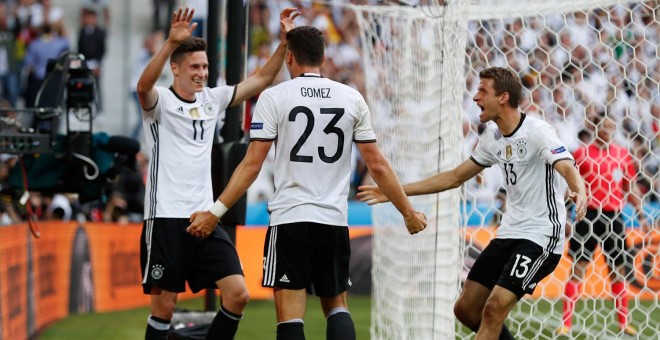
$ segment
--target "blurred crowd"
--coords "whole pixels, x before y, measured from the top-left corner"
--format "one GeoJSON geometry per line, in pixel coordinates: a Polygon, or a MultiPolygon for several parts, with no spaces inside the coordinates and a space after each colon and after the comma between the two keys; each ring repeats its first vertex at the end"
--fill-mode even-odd
{"type": "MultiPolygon", "coordinates": [[[[615,141],[631,149],[639,169],[638,183],[649,202],[658,200],[660,156],[660,64],[658,55],[660,6],[657,0],[614,6],[591,11],[509,20],[470,21],[466,59],[466,89],[464,99],[464,127],[466,157],[475,145],[479,133],[484,127],[479,125],[478,108],[471,100],[478,84],[478,72],[489,66],[509,66],[519,72],[524,83],[523,112],[541,117],[556,127],[561,138],[571,151],[594,138],[593,118],[600,114],[613,117],[619,126],[615,141]]],[[[110,25],[109,0],[80,0],[79,24],[77,46],[70,46],[70,38],[63,25],[64,11],[56,5],[57,0],[0,0],[0,107],[33,107],[37,91],[44,79],[47,60],[58,56],[62,51],[73,50],[84,54],[99,85],[110,25]]],[[[325,2],[253,0],[249,2],[248,51],[247,70],[250,75],[261,68],[279,42],[279,13],[285,7],[298,7],[302,13],[295,23],[319,27],[326,37],[326,60],[322,69],[323,76],[352,86],[366,96],[360,32],[355,13],[344,4],[382,4],[376,0],[350,0],[325,2]]],[[[41,218],[81,218],[94,221],[141,221],[143,182],[135,179],[142,178],[147,160],[143,153],[138,153],[137,169],[122,174],[102,202],[80,205],[74,195],[33,193],[31,197],[41,218]]],[[[196,9],[197,35],[206,36],[207,1],[152,0],[153,22],[150,32],[144,32],[144,43],[134,59],[131,87],[134,96],[136,79],[167,36],[170,14],[178,6],[187,5],[196,9]]],[[[467,184],[466,194],[469,200],[491,204],[494,197],[500,197],[501,172],[496,169],[490,169],[467,184]]],[[[258,179],[248,192],[248,202],[266,201],[273,191],[271,154],[258,179]]],[[[4,207],[0,224],[14,223],[25,216],[24,208],[3,194],[0,201],[4,207]]],[[[351,193],[367,179],[366,168],[355,151],[351,193]]],[[[0,183],[6,193],[5,174],[17,159],[3,154],[0,165],[0,183]]],[[[258,98],[252,98],[247,104],[245,128],[247,134],[252,110],[258,98]]],[[[136,117],[137,124],[127,134],[139,140],[142,132],[140,120],[136,117]]],[[[166,72],[158,84],[167,86],[171,81],[166,72]]],[[[284,68],[276,82],[289,80],[288,74],[284,68]]],[[[135,111],[140,112],[136,98],[126,98],[134,102],[135,111]]]]}
{"type": "MultiPolygon", "coordinates": [[[[657,0],[625,5],[618,5],[587,12],[578,12],[504,21],[500,20],[470,22],[466,63],[466,92],[464,107],[466,120],[464,128],[467,149],[474,147],[480,130],[478,119],[479,109],[470,100],[478,84],[478,71],[488,66],[509,66],[520,74],[524,87],[524,95],[521,107],[522,111],[550,122],[557,130],[559,136],[571,152],[597,138],[594,133],[594,118],[605,115],[614,119],[618,127],[614,142],[628,148],[635,159],[638,171],[637,183],[647,202],[658,202],[660,153],[660,60],[657,48],[660,43],[660,26],[658,22],[660,4],[657,0]]],[[[499,191],[501,176],[500,171],[488,171],[480,183],[471,183],[477,200],[486,201],[499,191]]]]}

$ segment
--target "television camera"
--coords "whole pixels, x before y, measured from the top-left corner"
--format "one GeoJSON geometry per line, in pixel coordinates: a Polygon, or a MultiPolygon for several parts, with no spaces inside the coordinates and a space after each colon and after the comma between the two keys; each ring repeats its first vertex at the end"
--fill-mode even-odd
{"type": "Polygon", "coordinates": [[[14,108],[0,109],[0,153],[17,154],[21,163],[10,171],[9,184],[12,189],[38,191],[50,193],[78,193],[80,202],[83,203],[100,199],[121,170],[126,167],[135,169],[135,157],[140,148],[139,143],[133,139],[121,136],[108,136],[105,132],[93,132],[93,121],[98,103],[95,80],[87,66],[83,55],[66,51],[56,59],[49,60],[46,77],[38,93],[34,108],[18,109],[14,108]]]}

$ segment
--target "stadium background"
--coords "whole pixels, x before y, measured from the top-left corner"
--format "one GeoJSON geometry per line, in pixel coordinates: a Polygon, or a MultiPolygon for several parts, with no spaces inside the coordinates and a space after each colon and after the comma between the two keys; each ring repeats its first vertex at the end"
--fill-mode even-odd
{"type": "MultiPolygon", "coordinates": [[[[129,239],[137,240],[139,236],[139,225],[133,224],[59,223],[42,224],[43,236],[41,240],[32,240],[25,225],[21,224],[0,228],[0,301],[2,338],[25,338],[42,326],[73,313],[117,310],[148,304],[148,300],[141,293],[137,263],[138,243],[125,241],[129,239]],[[86,237],[89,250],[74,250],[86,237]]],[[[132,130],[137,121],[137,112],[127,90],[133,74],[133,60],[151,26],[151,1],[126,1],[112,0],[108,47],[101,84],[104,107],[96,122],[96,129],[115,134],[122,134],[132,130]]],[[[336,27],[329,25],[328,16],[343,12],[341,8],[330,8],[302,3],[308,24],[325,27],[330,39],[339,39],[330,51],[330,66],[323,71],[326,76],[352,85],[365,93],[361,62],[361,51],[349,37],[356,34],[355,23],[344,22],[344,35],[337,35],[336,27]]],[[[263,200],[268,196],[269,179],[262,177],[262,182],[250,191],[247,226],[239,229],[237,236],[239,251],[249,273],[258,277],[250,286],[253,298],[269,298],[268,293],[260,289],[256,283],[260,274],[265,212],[263,200]]],[[[254,40],[248,48],[252,52],[248,64],[248,73],[253,72],[263,60],[264,51],[273,50],[270,42],[273,36],[260,31],[269,25],[258,25],[259,17],[251,15],[250,35],[254,40]]],[[[371,234],[370,209],[361,204],[351,203],[352,237],[357,239],[371,234]]],[[[489,222],[498,212],[491,204],[463,207],[467,215],[467,225],[477,226],[489,222]]],[[[64,9],[67,29],[73,46],[78,25],[79,1],[75,0],[52,1],[64,9]]],[[[281,2],[252,1],[256,11],[263,13],[267,10],[273,15],[287,3],[281,2]]],[[[488,230],[468,228],[467,235],[478,240],[478,244],[486,244],[492,234],[488,230]]],[[[594,266],[595,274],[591,279],[604,283],[602,257],[597,256],[599,265],[594,266]]],[[[646,284],[655,292],[660,291],[656,270],[651,268],[651,280],[646,284]]],[[[600,296],[607,287],[603,285],[590,285],[589,296],[600,296]]],[[[549,297],[557,297],[562,287],[553,286],[542,290],[549,297]]],[[[631,228],[629,242],[633,246],[641,237],[635,228],[631,228]]],[[[647,205],[650,215],[657,216],[657,200],[647,205]]],[[[632,227],[637,225],[632,213],[627,213],[626,224],[632,227]]],[[[557,271],[566,275],[568,268],[565,260],[557,271]]],[[[657,299],[657,294],[643,295],[643,299],[657,299]]],[[[360,270],[368,272],[370,266],[360,266],[360,270]]],[[[660,239],[656,233],[653,243],[658,244],[660,239]]],[[[355,258],[354,263],[370,260],[355,258]]],[[[477,131],[476,126],[472,126],[469,131],[477,131]]]]}

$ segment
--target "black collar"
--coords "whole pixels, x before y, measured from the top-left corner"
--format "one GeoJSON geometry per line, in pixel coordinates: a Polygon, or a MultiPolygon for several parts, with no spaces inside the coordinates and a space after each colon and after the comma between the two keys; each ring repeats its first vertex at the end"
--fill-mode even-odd
{"type": "Polygon", "coordinates": [[[503,137],[508,138],[514,135],[519,129],[522,126],[524,119],[525,121],[526,115],[525,113],[521,113],[521,117],[519,122],[515,129],[508,135],[503,135],[503,137]]]}
{"type": "Polygon", "coordinates": [[[298,76],[299,77],[311,77],[322,78],[324,77],[319,74],[313,73],[303,73],[298,76]]]}
{"type": "Polygon", "coordinates": [[[180,100],[186,103],[191,104],[196,102],[196,99],[191,101],[183,98],[177,94],[177,93],[173,88],[173,86],[170,86],[169,88],[174,95],[180,100]]]}

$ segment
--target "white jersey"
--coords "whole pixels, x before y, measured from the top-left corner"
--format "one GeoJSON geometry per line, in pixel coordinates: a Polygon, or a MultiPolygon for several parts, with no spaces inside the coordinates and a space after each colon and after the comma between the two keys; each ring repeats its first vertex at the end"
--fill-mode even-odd
{"type": "Polygon", "coordinates": [[[574,159],[557,136],[554,128],[544,121],[523,114],[519,124],[511,135],[503,136],[494,124],[490,125],[482,135],[478,144],[470,158],[478,165],[488,167],[498,163],[503,170],[506,193],[506,211],[497,232],[497,238],[506,239],[527,239],[541,246],[547,251],[558,254],[563,252],[566,211],[564,205],[565,181],[554,169],[554,163],[564,159],[574,159]]]}
{"type": "Polygon", "coordinates": [[[179,97],[172,88],[156,87],[158,97],[156,105],[148,111],[143,110],[143,123],[149,154],[149,168],[145,193],[144,218],[189,218],[193,212],[208,209],[213,203],[211,168],[211,152],[218,116],[223,121],[225,111],[235,95],[235,86],[221,86],[214,88],[205,88],[196,95],[196,100],[191,102],[179,97]]]}
{"type": "Polygon", "coordinates": [[[296,222],[313,222],[341,226],[348,226],[348,207],[347,202],[351,172],[351,158],[352,142],[361,143],[377,142],[370,120],[370,115],[366,102],[359,92],[350,87],[314,74],[305,74],[264,91],[260,96],[253,115],[250,134],[251,140],[275,140],[274,182],[275,192],[268,205],[270,213],[270,226],[296,222]]]}

